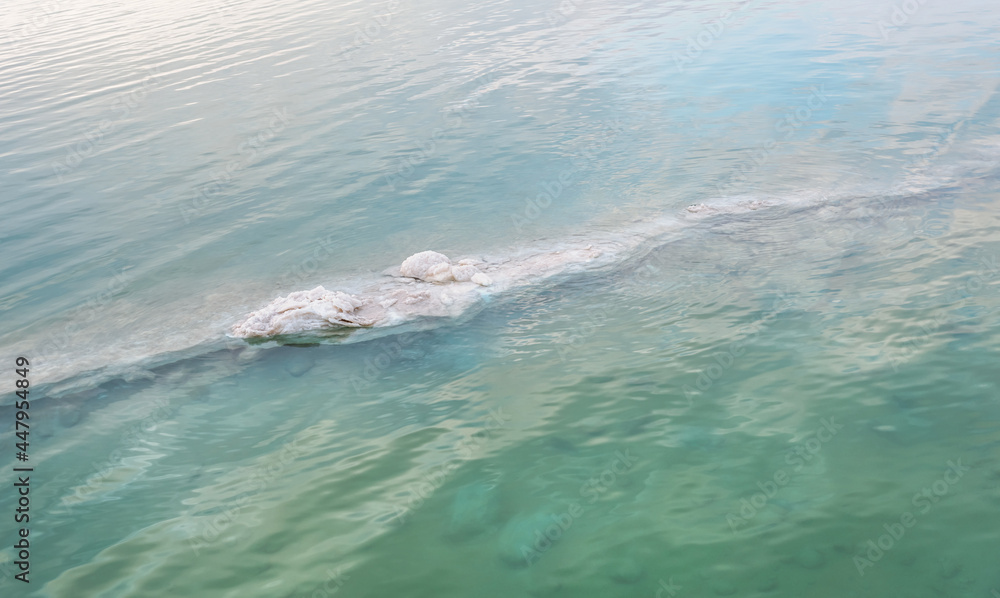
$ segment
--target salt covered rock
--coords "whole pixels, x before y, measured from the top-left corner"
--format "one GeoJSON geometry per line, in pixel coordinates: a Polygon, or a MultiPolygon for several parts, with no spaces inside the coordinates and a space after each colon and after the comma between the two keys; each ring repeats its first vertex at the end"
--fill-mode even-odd
{"type": "MultiPolygon", "coordinates": [[[[558,537],[548,537],[544,535],[553,524],[553,518],[548,514],[539,512],[532,514],[522,514],[516,515],[510,519],[501,531],[499,539],[499,556],[507,565],[517,568],[529,566],[539,554],[539,548],[546,548],[556,541],[558,537]]],[[[556,528],[561,534],[561,530],[556,524],[556,528]]]]}
{"type": "Polygon", "coordinates": [[[465,539],[476,535],[484,531],[491,526],[497,516],[499,509],[496,490],[493,485],[482,483],[474,483],[462,487],[458,490],[452,504],[451,517],[447,533],[449,537],[456,539],[465,539]]]}
{"type": "Polygon", "coordinates": [[[433,251],[423,251],[409,257],[405,260],[400,267],[400,272],[402,276],[426,280],[435,280],[446,270],[450,277],[451,271],[451,261],[447,256],[433,251]]]}
{"type": "MultiPolygon", "coordinates": [[[[398,268],[387,271],[391,278],[361,288],[357,294],[328,290],[320,286],[308,291],[293,292],[249,314],[231,328],[232,335],[241,338],[264,338],[340,328],[380,327],[396,325],[421,318],[457,317],[482,304],[490,295],[528,284],[589,263],[602,254],[602,250],[589,244],[584,248],[562,247],[555,250],[541,250],[523,253],[515,258],[485,261],[464,259],[455,264],[445,255],[432,251],[423,251],[410,256],[398,268]],[[489,295],[478,287],[494,286],[489,295]]],[[[620,243],[616,241],[607,247],[620,249],[620,243]]]]}
{"type": "Polygon", "coordinates": [[[458,265],[453,265],[450,259],[445,255],[432,251],[423,251],[406,258],[400,267],[401,276],[437,283],[458,282],[474,282],[482,286],[489,286],[492,282],[486,275],[481,273],[473,260],[461,260],[458,265]]]}
{"type": "Polygon", "coordinates": [[[472,265],[460,265],[456,266],[452,266],[451,269],[452,275],[455,281],[462,282],[466,282],[471,280],[473,276],[479,273],[479,269],[472,265]]]}
{"type": "Polygon", "coordinates": [[[232,333],[239,337],[267,337],[332,327],[357,327],[370,326],[374,323],[354,312],[364,304],[362,300],[352,295],[338,291],[328,291],[321,285],[309,291],[294,292],[285,297],[276,299],[263,308],[251,313],[241,322],[233,326],[232,333]]]}

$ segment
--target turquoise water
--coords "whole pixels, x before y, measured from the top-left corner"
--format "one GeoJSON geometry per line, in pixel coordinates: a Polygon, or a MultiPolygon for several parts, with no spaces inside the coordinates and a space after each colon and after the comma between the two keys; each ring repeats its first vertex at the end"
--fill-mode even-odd
{"type": "MultiPolygon", "coordinates": [[[[1000,13],[991,2],[597,2],[270,3],[259,0],[167,4],[75,1],[5,3],[0,51],[0,170],[4,176],[0,332],[9,389],[17,355],[31,358],[32,584],[16,582],[13,472],[0,472],[0,591],[5,596],[728,596],[994,596],[1000,593],[1000,433],[995,358],[1000,300],[1000,67],[997,38],[1000,13]],[[487,297],[460,317],[424,320],[366,335],[251,344],[227,335],[230,325],[278,296],[315,287],[357,290],[419,250],[515,262],[526,248],[561,248],[616,238],[630,239],[627,250],[487,297]]],[[[14,421],[12,391],[0,400],[2,421],[14,421]]],[[[13,458],[13,425],[4,424],[0,442],[13,458]]]]}

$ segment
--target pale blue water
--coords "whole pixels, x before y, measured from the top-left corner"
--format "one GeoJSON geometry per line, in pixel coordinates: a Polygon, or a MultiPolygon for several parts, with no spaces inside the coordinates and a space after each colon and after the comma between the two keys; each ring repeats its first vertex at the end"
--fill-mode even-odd
{"type": "MultiPolygon", "coordinates": [[[[1000,12],[991,2],[632,2],[269,2],[261,0],[168,4],[57,0],[0,7],[0,173],[3,384],[13,390],[14,357],[31,358],[32,583],[16,582],[13,471],[0,472],[0,593],[36,596],[966,596],[999,595],[1000,411],[995,357],[999,299],[1000,12]],[[512,255],[528,245],[558,246],[633,231],[636,221],[675,216],[686,225],[650,237],[606,267],[569,273],[495,296],[477,313],[359,342],[303,346],[251,345],[225,335],[232,323],[278,296],[316,286],[351,289],[420,250],[433,249],[454,257],[512,255]],[[684,208],[703,203],[724,213],[695,218],[684,208]]],[[[14,456],[12,390],[0,402],[3,455],[14,456]]]]}

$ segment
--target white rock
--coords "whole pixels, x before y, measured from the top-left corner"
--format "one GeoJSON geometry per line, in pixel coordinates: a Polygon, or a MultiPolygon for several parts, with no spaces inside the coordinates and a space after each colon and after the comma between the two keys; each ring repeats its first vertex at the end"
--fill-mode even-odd
{"type": "Polygon", "coordinates": [[[309,291],[294,292],[285,297],[276,299],[263,308],[252,313],[232,328],[232,333],[239,337],[261,337],[274,336],[337,326],[348,327],[358,327],[371,326],[374,322],[353,313],[364,304],[358,297],[338,291],[327,291],[321,285],[309,291]]]}
{"type": "Polygon", "coordinates": [[[471,280],[477,274],[479,274],[479,270],[475,266],[469,265],[460,265],[456,266],[452,266],[451,270],[453,279],[459,282],[466,282],[471,280]]]}
{"type": "Polygon", "coordinates": [[[446,256],[433,251],[423,251],[406,258],[400,267],[400,272],[402,276],[426,280],[431,280],[427,277],[432,277],[440,275],[446,267],[450,277],[451,260],[446,256]]]}
{"type": "Polygon", "coordinates": [[[463,259],[453,266],[450,259],[445,255],[432,251],[425,251],[413,255],[406,259],[399,268],[402,276],[436,283],[463,282],[471,281],[483,286],[488,286],[492,283],[488,276],[483,275],[475,265],[475,260],[463,259]]]}

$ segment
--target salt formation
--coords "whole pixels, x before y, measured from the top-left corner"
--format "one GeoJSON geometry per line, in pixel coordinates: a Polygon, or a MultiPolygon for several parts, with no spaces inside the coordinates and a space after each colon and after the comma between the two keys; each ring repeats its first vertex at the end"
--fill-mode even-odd
{"type": "MultiPolygon", "coordinates": [[[[389,326],[421,318],[456,317],[469,313],[471,308],[482,304],[487,294],[498,293],[552,276],[573,267],[587,264],[606,252],[589,244],[584,248],[538,249],[525,251],[518,255],[491,262],[464,259],[455,264],[445,255],[432,251],[420,252],[407,258],[389,280],[373,284],[356,294],[327,290],[321,286],[309,291],[295,292],[251,313],[231,328],[232,335],[241,338],[263,338],[329,329],[389,326]]],[[[611,242],[606,249],[621,249],[621,243],[611,242]]]]}
{"type": "Polygon", "coordinates": [[[488,297],[532,285],[558,275],[615,266],[650,244],[664,244],[666,234],[672,234],[688,224],[707,218],[738,216],[773,207],[829,201],[826,197],[813,200],[799,199],[781,201],[741,196],[690,206],[678,215],[667,215],[637,222],[624,229],[589,232],[587,237],[529,246],[504,255],[485,258],[481,261],[464,259],[454,263],[445,255],[432,251],[422,251],[407,258],[398,268],[388,272],[390,278],[371,282],[353,294],[318,287],[310,291],[291,293],[248,315],[231,329],[232,335],[241,338],[264,338],[340,328],[382,328],[426,318],[456,318],[470,315],[483,306],[488,297]]]}
{"type": "Polygon", "coordinates": [[[363,304],[362,300],[352,295],[337,291],[328,291],[321,285],[309,291],[294,292],[286,297],[276,299],[260,310],[251,313],[244,320],[233,327],[232,332],[235,337],[264,337],[295,333],[333,327],[354,327],[371,326],[374,322],[355,313],[363,304]]]}
{"type": "Polygon", "coordinates": [[[357,296],[339,291],[329,291],[320,286],[310,291],[295,292],[285,297],[276,299],[262,309],[252,312],[230,330],[233,336],[243,338],[262,338],[344,327],[353,328],[387,325],[418,317],[442,317],[457,316],[482,297],[475,289],[492,285],[492,279],[478,268],[474,260],[461,260],[455,266],[446,255],[431,251],[423,251],[407,258],[397,272],[403,278],[395,278],[392,282],[376,286],[357,296]],[[433,284],[415,286],[409,278],[433,284]]]}
{"type": "Polygon", "coordinates": [[[739,214],[772,206],[767,201],[756,199],[741,200],[726,204],[717,203],[713,204],[700,203],[687,206],[686,211],[691,214],[704,215],[739,214]]]}
{"type": "Polygon", "coordinates": [[[424,251],[411,256],[404,261],[400,267],[401,276],[439,283],[450,282],[473,282],[482,286],[489,286],[492,281],[476,267],[474,260],[461,260],[458,265],[453,266],[451,260],[445,255],[432,251],[424,251]]]}

